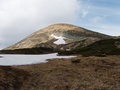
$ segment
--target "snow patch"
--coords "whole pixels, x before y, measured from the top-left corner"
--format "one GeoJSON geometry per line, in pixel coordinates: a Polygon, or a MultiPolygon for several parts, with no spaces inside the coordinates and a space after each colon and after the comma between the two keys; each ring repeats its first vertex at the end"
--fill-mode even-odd
{"type": "Polygon", "coordinates": [[[64,41],[65,37],[59,36],[60,37],[53,35],[55,34],[52,34],[50,35],[56,39],[58,40],[53,43],[58,45],[61,44],[66,44],[65,39],[64,41]]]}
{"type": "Polygon", "coordinates": [[[35,63],[44,63],[49,62],[46,60],[50,59],[59,58],[73,58],[77,56],[57,56],[57,53],[51,53],[53,54],[48,54],[34,55],[23,55],[15,54],[17,55],[9,54],[1,54],[0,63],[0,65],[5,66],[20,65],[37,64],[35,63]]]}

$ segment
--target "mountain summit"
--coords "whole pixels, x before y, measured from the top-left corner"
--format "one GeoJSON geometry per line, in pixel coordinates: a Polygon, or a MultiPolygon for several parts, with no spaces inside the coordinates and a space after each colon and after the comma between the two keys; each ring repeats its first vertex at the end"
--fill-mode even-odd
{"type": "Polygon", "coordinates": [[[98,40],[107,39],[112,37],[110,36],[96,32],[88,30],[84,28],[68,24],[53,24],[55,25],[51,25],[40,30],[36,32],[35,32],[29,36],[17,43],[16,44],[9,47],[5,48],[5,50],[9,50],[20,49],[26,48],[43,47],[50,47],[54,48],[60,46],[65,46],[66,44],[66,48],[68,45],[69,47],[74,44],[74,45],[78,45],[75,43],[78,42],[80,43],[81,41],[87,43],[84,45],[87,45],[98,40]]]}

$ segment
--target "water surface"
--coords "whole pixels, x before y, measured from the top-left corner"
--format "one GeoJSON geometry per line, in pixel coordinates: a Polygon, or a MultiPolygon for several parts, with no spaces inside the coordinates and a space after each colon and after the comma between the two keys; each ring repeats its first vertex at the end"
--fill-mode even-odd
{"type": "Polygon", "coordinates": [[[4,54],[0,55],[1,56],[2,56],[0,59],[0,65],[8,66],[17,65],[23,65],[32,64],[39,63],[43,63],[48,62],[45,60],[49,59],[60,58],[71,58],[76,56],[57,56],[57,53],[51,53],[53,54],[49,54],[35,55],[22,55],[8,54],[4,54]]]}

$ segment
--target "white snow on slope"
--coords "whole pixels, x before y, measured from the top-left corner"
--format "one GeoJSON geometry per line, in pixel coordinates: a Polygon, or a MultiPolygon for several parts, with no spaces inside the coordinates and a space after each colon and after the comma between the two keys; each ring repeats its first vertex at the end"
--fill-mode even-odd
{"type": "Polygon", "coordinates": [[[64,42],[65,37],[59,36],[60,37],[53,35],[55,34],[52,34],[50,35],[56,39],[58,40],[53,43],[58,45],[61,44],[66,44],[65,40],[64,42]]]}

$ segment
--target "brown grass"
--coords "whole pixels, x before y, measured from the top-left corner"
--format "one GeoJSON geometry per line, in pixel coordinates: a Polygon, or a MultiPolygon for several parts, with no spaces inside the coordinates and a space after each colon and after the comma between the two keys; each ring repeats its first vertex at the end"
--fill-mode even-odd
{"type": "Polygon", "coordinates": [[[3,67],[2,65],[0,68],[0,90],[120,90],[120,56],[116,56],[98,57],[92,56],[88,57],[84,57],[78,56],[77,58],[67,59],[57,59],[49,60],[49,62],[47,63],[38,64],[23,66],[3,67]],[[78,61],[76,62],[73,61],[78,61]]]}
{"type": "MultiPolygon", "coordinates": [[[[120,56],[116,56],[98,57],[93,56],[89,57],[84,57],[78,56],[77,58],[67,59],[57,59],[49,60],[49,62],[47,63],[38,64],[25,66],[14,66],[15,69],[17,69],[25,71],[30,73],[27,80],[25,80],[23,85],[21,86],[20,90],[119,90],[120,88],[120,56]],[[74,60],[80,60],[80,62],[75,63],[71,62],[74,60]]],[[[10,89],[13,90],[15,89],[10,89]]],[[[8,76],[9,78],[9,75],[8,76]]],[[[18,76],[19,78],[19,75],[18,76]]]]}
{"type": "Polygon", "coordinates": [[[28,79],[29,75],[30,74],[26,71],[18,69],[8,66],[0,66],[0,90],[18,90],[22,87],[20,86],[23,86],[25,80],[26,81],[28,79]]]}

